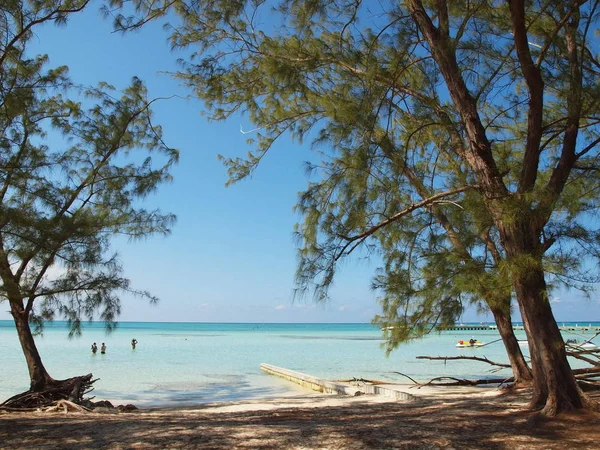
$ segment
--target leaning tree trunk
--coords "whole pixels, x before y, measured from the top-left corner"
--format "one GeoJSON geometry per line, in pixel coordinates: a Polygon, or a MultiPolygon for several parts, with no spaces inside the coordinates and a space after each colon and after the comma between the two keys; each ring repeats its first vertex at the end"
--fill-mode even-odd
{"type": "Polygon", "coordinates": [[[510,312],[506,313],[502,308],[489,306],[493,315],[499,332],[506,350],[513,373],[515,385],[530,385],[533,379],[532,373],[526,362],[516,337],[513,330],[510,312]]]}
{"type": "Polygon", "coordinates": [[[528,332],[530,350],[532,357],[532,365],[534,381],[534,391],[530,406],[536,409],[541,408],[542,415],[553,416],[562,411],[567,411],[581,408],[598,409],[598,404],[585,395],[578,385],[567,360],[565,347],[560,330],[553,315],[548,298],[544,274],[540,262],[539,269],[531,268],[526,273],[520,272],[513,273],[513,281],[523,320],[528,332]]]}
{"type": "Polygon", "coordinates": [[[47,372],[43,364],[39,353],[37,349],[29,323],[29,312],[16,302],[11,302],[11,312],[16,326],[19,339],[22,349],[26,359],[30,377],[30,391],[39,392],[45,389],[55,381],[47,372]]]}

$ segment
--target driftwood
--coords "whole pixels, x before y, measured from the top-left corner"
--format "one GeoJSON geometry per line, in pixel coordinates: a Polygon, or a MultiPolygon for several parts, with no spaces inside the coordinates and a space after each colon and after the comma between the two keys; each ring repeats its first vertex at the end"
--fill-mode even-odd
{"type": "Polygon", "coordinates": [[[63,413],[72,412],[88,412],[92,410],[76,403],[71,402],[67,400],[58,400],[54,405],[42,408],[40,409],[44,412],[65,412],[63,413]]]}
{"type": "Polygon", "coordinates": [[[479,379],[473,380],[442,376],[443,377],[437,377],[432,379],[426,383],[420,384],[419,388],[420,387],[431,385],[450,386],[474,386],[484,384],[498,384],[500,385],[514,381],[514,378],[511,377],[507,378],[485,379],[479,379]],[[436,383],[436,381],[440,381],[443,380],[455,380],[451,382],[436,383]]]}
{"type": "Polygon", "coordinates": [[[599,365],[594,367],[588,368],[572,369],[572,373],[576,376],[580,375],[595,374],[599,374],[600,376],[600,369],[599,365]]]}
{"type": "Polygon", "coordinates": [[[388,382],[390,381],[373,380],[354,377],[350,379],[337,380],[333,380],[337,382],[348,383],[353,383],[357,385],[361,384],[360,383],[372,385],[398,384],[399,383],[388,382]]]}
{"type": "Polygon", "coordinates": [[[450,360],[474,360],[484,362],[502,368],[508,368],[512,367],[508,364],[502,363],[498,363],[490,360],[486,357],[468,356],[450,356],[452,357],[444,356],[439,356],[435,357],[431,356],[416,356],[416,359],[441,360],[445,361],[450,360]]]}
{"type": "Polygon", "coordinates": [[[592,359],[582,355],[581,352],[567,352],[567,355],[576,359],[578,359],[588,363],[593,366],[597,366],[600,365],[598,361],[592,359]]]}
{"type": "Polygon", "coordinates": [[[33,409],[55,407],[66,411],[73,410],[74,405],[81,406],[90,400],[83,397],[93,390],[92,384],[98,380],[92,378],[92,374],[82,376],[76,377],[64,380],[57,380],[53,382],[45,389],[41,391],[29,391],[13,396],[0,405],[0,409],[33,409]]]}
{"type": "Polygon", "coordinates": [[[600,373],[588,373],[584,374],[580,374],[575,377],[579,380],[595,381],[597,381],[593,379],[600,377],[600,373]]]}
{"type": "Polygon", "coordinates": [[[582,349],[578,350],[574,350],[571,348],[565,353],[569,356],[583,361],[593,366],[600,366],[600,350],[596,349],[587,349],[589,350],[582,349]]]}
{"type": "MultiPolygon", "coordinates": [[[[567,355],[589,363],[593,367],[578,369],[573,369],[572,373],[580,384],[585,384],[586,387],[600,388],[600,380],[595,378],[600,378],[600,350],[596,349],[582,349],[575,351],[567,351],[567,355]],[[593,356],[596,360],[588,357],[593,356]]],[[[476,379],[477,380],[460,379],[452,377],[436,377],[426,383],[420,383],[409,376],[400,372],[391,372],[409,378],[417,387],[421,387],[430,385],[443,386],[473,386],[483,384],[499,384],[510,383],[514,381],[514,378],[476,379]],[[442,380],[452,380],[447,382],[437,382],[442,380]]],[[[473,360],[487,363],[498,367],[498,371],[502,368],[511,368],[509,364],[495,362],[490,360],[486,357],[468,356],[416,356],[416,359],[439,360],[443,361],[456,360],[473,360]]]]}
{"type": "MultiPolygon", "coordinates": [[[[415,385],[414,387],[420,388],[426,386],[474,386],[484,384],[496,384],[500,385],[514,381],[513,377],[507,378],[479,379],[474,380],[462,379],[444,376],[434,378],[425,383],[418,382],[406,374],[395,371],[393,373],[400,375],[407,378],[412,381],[415,385]],[[442,380],[453,380],[446,382],[437,382],[442,380]]],[[[421,359],[428,359],[426,356],[421,359]]]]}

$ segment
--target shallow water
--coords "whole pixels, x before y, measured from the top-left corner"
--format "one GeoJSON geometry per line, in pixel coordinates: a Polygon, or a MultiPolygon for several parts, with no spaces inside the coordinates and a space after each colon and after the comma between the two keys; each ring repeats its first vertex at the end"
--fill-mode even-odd
{"type": "MultiPolygon", "coordinates": [[[[417,355],[440,356],[475,355],[485,356],[494,361],[507,362],[502,342],[490,343],[500,338],[496,331],[435,333],[423,339],[405,344],[387,357],[382,347],[381,330],[369,324],[242,324],[220,323],[152,323],[124,322],[108,335],[101,324],[87,325],[81,338],[68,339],[64,323],[54,323],[46,328],[43,335],[35,339],[49,374],[58,379],[90,373],[99,379],[92,394],[101,399],[145,405],[215,402],[290,395],[306,392],[303,388],[261,372],[259,366],[263,362],[330,379],[362,378],[406,382],[406,378],[392,372],[400,372],[420,381],[425,381],[437,376],[472,377],[480,378],[510,376],[510,369],[490,373],[491,365],[472,361],[432,361],[415,359],[417,355]],[[460,349],[455,347],[456,341],[472,337],[491,344],[484,347],[460,349]],[[91,354],[90,347],[93,342],[107,344],[107,354],[91,354]],[[132,338],[138,339],[137,349],[132,350],[130,344],[132,338]]],[[[28,388],[27,369],[12,321],[0,321],[0,401],[28,388]]],[[[516,331],[518,339],[525,339],[523,331],[516,331]]]]}

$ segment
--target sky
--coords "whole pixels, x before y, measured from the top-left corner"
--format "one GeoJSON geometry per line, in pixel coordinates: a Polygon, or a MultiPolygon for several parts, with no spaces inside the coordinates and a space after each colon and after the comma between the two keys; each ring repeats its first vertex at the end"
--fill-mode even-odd
{"type": "MultiPolygon", "coordinates": [[[[190,94],[165,72],[177,70],[177,55],[170,50],[166,40],[167,34],[160,23],[149,23],[140,31],[123,35],[112,32],[111,23],[99,14],[97,2],[85,11],[71,16],[66,26],[45,25],[37,29],[29,52],[49,54],[49,66],[68,65],[71,79],[78,83],[93,85],[102,81],[124,89],[135,75],[147,84],[150,98],[176,95],[180,97],[154,103],[155,122],[163,127],[164,139],[167,144],[180,150],[180,161],[173,171],[174,181],[146,200],[143,206],[177,214],[177,221],[169,237],[155,237],[132,243],[116,238],[113,247],[119,254],[133,289],[147,290],[161,299],[153,307],[143,300],[123,295],[120,321],[229,322],[368,322],[380,311],[376,295],[369,286],[378,262],[355,258],[343,264],[331,291],[331,300],[325,304],[315,304],[311,298],[294,299],[293,292],[296,261],[293,225],[301,218],[292,211],[299,192],[305,187],[308,180],[303,168],[304,161],[316,161],[317,155],[306,146],[301,146],[285,138],[276,144],[251,178],[226,188],[226,170],[217,159],[218,154],[243,157],[250,149],[240,129],[250,130],[253,125],[239,116],[224,122],[212,122],[207,119],[201,102],[186,98],[190,94]]],[[[557,292],[552,299],[557,321],[600,320],[600,304],[597,299],[585,300],[575,292],[557,292]]],[[[469,309],[461,319],[466,322],[492,321],[491,315],[479,315],[469,309]]],[[[0,305],[0,320],[11,318],[5,303],[0,305]]]]}

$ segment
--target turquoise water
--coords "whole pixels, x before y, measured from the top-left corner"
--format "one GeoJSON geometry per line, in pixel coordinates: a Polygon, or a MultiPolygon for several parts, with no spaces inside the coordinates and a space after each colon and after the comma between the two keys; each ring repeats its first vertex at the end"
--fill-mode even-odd
{"type": "MultiPolygon", "coordinates": [[[[391,372],[401,372],[417,380],[425,381],[437,376],[474,377],[510,376],[509,369],[490,374],[491,365],[469,361],[431,361],[414,359],[417,355],[440,356],[475,355],[485,356],[494,361],[505,362],[506,356],[501,342],[490,343],[500,338],[496,331],[435,333],[421,340],[411,342],[400,347],[387,358],[382,347],[382,332],[370,324],[246,324],[224,323],[152,323],[122,322],[114,332],[106,334],[102,324],[87,324],[81,338],[68,339],[64,323],[53,323],[35,340],[50,375],[58,379],[90,373],[99,379],[92,394],[101,399],[145,405],[215,402],[298,394],[306,391],[286,381],[262,373],[258,365],[263,362],[330,379],[362,378],[406,382],[406,378],[391,372]],[[491,345],[476,349],[459,349],[454,346],[459,339],[468,339],[472,336],[491,345]],[[90,350],[91,342],[106,343],[107,353],[93,355],[90,350]],[[132,337],[138,340],[137,348],[133,351],[130,344],[132,337]]],[[[28,388],[28,372],[12,321],[0,321],[0,402],[7,398],[28,388]]],[[[523,331],[517,331],[517,338],[525,338],[523,331]]]]}

